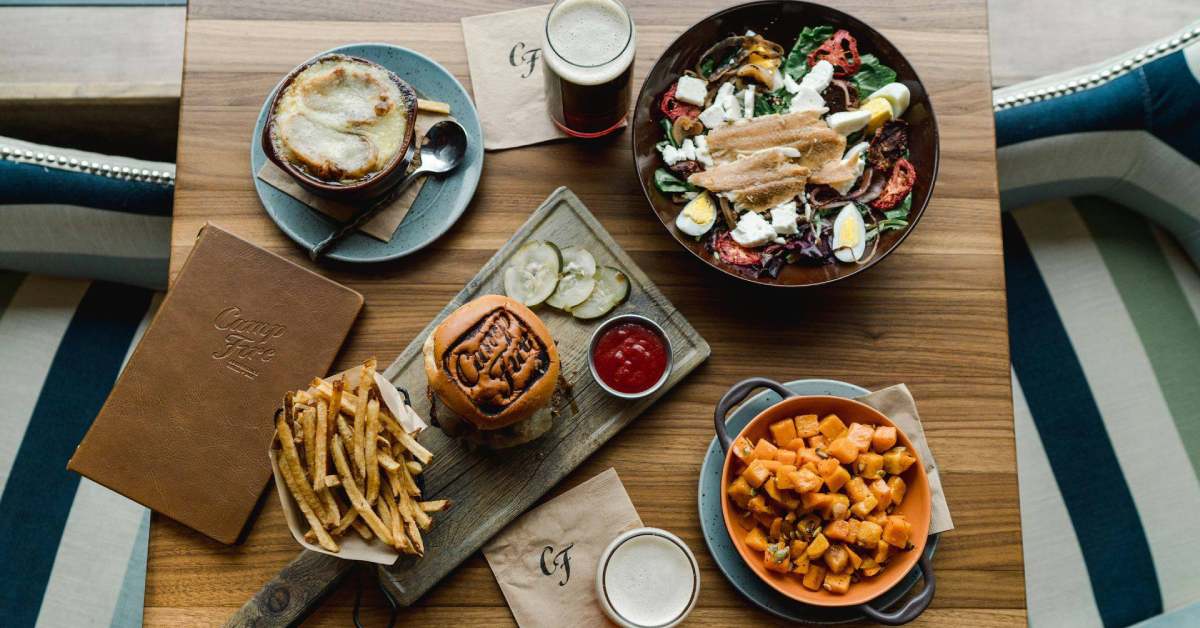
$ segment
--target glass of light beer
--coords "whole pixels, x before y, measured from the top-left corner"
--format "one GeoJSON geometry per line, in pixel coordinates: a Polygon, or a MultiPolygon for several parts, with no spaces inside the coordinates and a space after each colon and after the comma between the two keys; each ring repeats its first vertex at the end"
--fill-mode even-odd
{"type": "Polygon", "coordinates": [[[630,104],[632,71],[636,45],[633,21],[625,7],[617,0],[557,0],[549,12],[546,22],[543,51],[546,98],[550,116],[557,127],[575,137],[592,138],[604,136],[620,128],[625,121],[630,104]]]}

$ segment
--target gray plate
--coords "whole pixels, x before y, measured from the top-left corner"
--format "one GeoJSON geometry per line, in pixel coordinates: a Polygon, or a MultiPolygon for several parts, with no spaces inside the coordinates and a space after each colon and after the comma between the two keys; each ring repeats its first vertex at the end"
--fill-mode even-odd
{"type": "MultiPolygon", "coordinates": [[[[465,89],[445,68],[422,54],[398,46],[376,43],[363,43],[338,47],[321,53],[340,53],[370,60],[388,69],[407,82],[424,98],[449,103],[454,119],[467,131],[468,150],[462,164],[447,176],[430,177],[390,241],[385,243],[358,232],[351,234],[326,255],[329,259],[353,263],[368,263],[392,260],[420,250],[448,231],[464,212],[473,196],[482,171],[483,153],[483,137],[478,115],[465,89]]],[[[271,218],[287,236],[307,249],[318,243],[334,230],[334,221],[254,176],[267,160],[260,139],[274,91],[265,100],[251,139],[251,175],[261,202],[271,218]]]]}
{"type": "MultiPolygon", "coordinates": [[[[796,622],[831,624],[867,619],[856,607],[822,607],[804,604],[782,595],[763,581],[747,566],[734,546],[724,523],[721,505],[721,478],[725,457],[715,437],[708,449],[701,470],[698,491],[698,506],[703,535],[711,555],[724,576],[742,595],[760,608],[778,617],[796,622]]],[[[868,390],[855,385],[833,380],[809,379],[788,382],[783,385],[798,395],[828,395],[853,398],[868,394],[868,390]]],[[[735,435],[759,413],[780,400],[775,392],[765,391],[750,397],[730,414],[727,424],[730,435],[735,435]]],[[[873,607],[882,609],[901,599],[920,579],[919,566],[915,566],[898,584],[871,603],[873,607]]],[[[931,558],[938,543],[938,535],[932,535],[926,545],[925,554],[931,558]]]]}

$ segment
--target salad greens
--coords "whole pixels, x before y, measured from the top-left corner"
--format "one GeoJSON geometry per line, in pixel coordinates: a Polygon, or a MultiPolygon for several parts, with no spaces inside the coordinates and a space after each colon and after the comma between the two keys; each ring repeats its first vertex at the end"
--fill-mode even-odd
{"type": "Polygon", "coordinates": [[[850,81],[855,87],[861,100],[886,85],[896,80],[897,76],[896,72],[884,64],[873,54],[862,54],[861,59],[861,67],[854,75],[850,77],[850,81]]]}
{"type": "Polygon", "coordinates": [[[818,26],[814,27],[806,27],[800,32],[792,49],[785,60],[782,70],[798,82],[808,71],[807,55],[813,50],[819,47],[835,33],[833,26],[818,26]]]}
{"type": "Polygon", "coordinates": [[[764,93],[756,97],[754,103],[754,116],[760,116],[779,113],[786,113],[789,111],[791,96],[783,87],[773,92],[764,93]]]}
{"type": "Polygon", "coordinates": [[[673,148],[677,148],[680,146],[675,142],[672,130],[672,121],[665,117],[660,120],[660,124],[663,128],[665,132],[665,139],[673,148]]]}
{"type": "Polygon", "coordinates": [[[697,190],[694,186],[678,178],[664,168],[655,169],[654,176],[654,184],[659,191],[665,194],[692,192],[697,190]]]}

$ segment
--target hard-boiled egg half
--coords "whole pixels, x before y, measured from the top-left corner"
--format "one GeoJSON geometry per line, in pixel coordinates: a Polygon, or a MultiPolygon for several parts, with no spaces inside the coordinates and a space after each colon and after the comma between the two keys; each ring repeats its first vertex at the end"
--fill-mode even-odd
{"type": "Polygon", "coordinates": [[[867,241],[865,224],[861,214],[854,204],[850,203],[841,209],[834,222],[831,244],[834,256],[842,262],[851,263],[859,261],[864,255],[867,241]]]}
{"type": "Polygon", "coordinates": [[[715,223],[717,215],[717,208],[715,200],[709,192],[705,191],[689,201],[683,208],[678,215],[675,222],[677,228],[682,232],[690,236],[697,237],[701,236],[711,229],[715,223]]]}

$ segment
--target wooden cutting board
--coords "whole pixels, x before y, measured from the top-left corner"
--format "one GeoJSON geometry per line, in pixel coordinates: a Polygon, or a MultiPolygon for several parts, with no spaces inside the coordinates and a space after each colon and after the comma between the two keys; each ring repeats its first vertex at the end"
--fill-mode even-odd
{"type": "MultiPolygon", "coordinates": [[[[580,200],[564,186],[552,193],[505,245],[405,349],[383,374],[399,387],[409,391],[415,409],[423,416],[430,416],[421,351],[424,340],[443,319],[462,304],[485,294],[503,294],[503,269],[517,248],[529,240],[548,240],[560,246],[583,246],[595,256],[598,265],[613,266],[623,271],[631,282],[630,297],[607,316],[594,321],[580,321],[545,305],[534,309],[557,341],[564,376],[572,386],[576,412],[564,411],[550,432],[527,445],[496,451],[474,449],[434,428],[424,431],[419,441],[436,456],[424,477],[424,494],[430,498],[449,498],[454,502],[451,512],[435,516],[435,526],[425,538],[426,556],[420,559],[404,556],[394,565],[379,568],[380,583],[402,607],[413,603],[517,516],[524,512],[571,471],[709,356],[708,344],[613,239],[580,200]],[[650,397],[633,401],[616,398],[604,392],[591,376],[587,364],[588,343],[595,328],[611,315],[635,312],[657,321],[665,330],[672,345],[673,371],[662,388],[650,397]]],[[[249,625],[260,619],[275,623],[290,623],[304,616],[348,569],[350,563],[305,550],[231,619],[228,625],[249,625]]]]}

